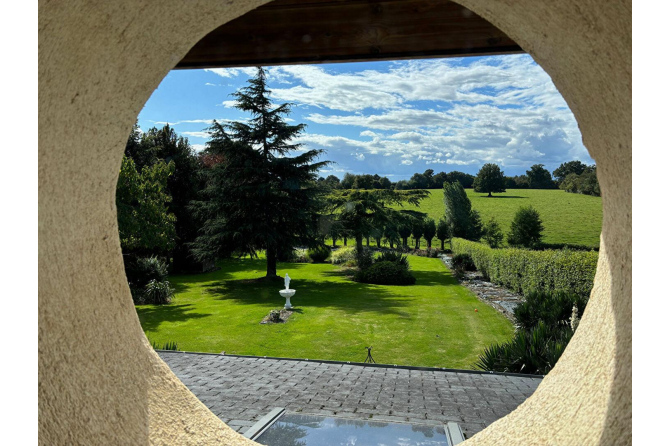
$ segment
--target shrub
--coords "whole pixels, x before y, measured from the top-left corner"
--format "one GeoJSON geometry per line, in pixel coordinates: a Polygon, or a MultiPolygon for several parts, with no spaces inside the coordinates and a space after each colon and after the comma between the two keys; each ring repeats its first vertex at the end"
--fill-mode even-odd
{"type": "Polygon", "coordinates": [[[561,291],[570,292],[583,297],[588,297],[592,289],[598,258],[598,252],[562,250],[530,251],[516,248],[493,249],[483,244],[455,238],[451,241],[454,254],[469,254],[478,270],[490,281],[518,293],[525,295],[533,291],[542,291],[546,292],[561,291]]]}
{"type": "Polygon", "coordinates": [[[361,251],[356,250],[355,254],[356,256],[356,263],[359,269],[363,270],[372,266],[373,262],[372,251],[369,249],[364,247],[361,251]]]}
{"type": "Polygon", "coordinates": [[[538,212],[531,206],[519,208],[512,221],[507,239],[510,246],[523,247],[532,249],[538,247],[540,244],[544,228],[538,212]]]}
{"type": "Polygon", "coordinates": [[[170,303],[174,294],[174,290],[171,286],[169,281],[165,280],[160,282],[152,279],[145,287],[144,298],[144,303],[160,305],[170,303]]]}
{"type": "Polygon", "coordinates": [[[483,237],[487,244],[492,248],[497,248],[501,247],[504,239],[504,235],[499,225],[493,216],[485,225],[483,229],[483,237]]]}
{"type": "Polygon", "coordinates": [[[541,322],[529,331],[519,329],[511,341],[500,344],[494,344],[488,347],[475,363],[475,367],[482,370],[489,371],[546,375],[553,367],[561,356],[572,336],[572,330],[568,327],[553,329],[541,322]]]}
{"type": "Polygon", "coordinates": [[[129,261],[126,267],[126,272],[127,278],[131,287],[143,289],[152,279],[160,283],[168,279],[168,267],[166,262],[155,256],[150,257],[141,257],[129,261]]]}
{"type": "Polygon", "coordinates": [[[178,349],[177,343],[173,341],[168,341],[161,345],[155,342],[152,342],[152,346],[156,351],[157,349],[168,350],[177,351],[178,349]]]}
{"type": "Polygon", "coordinates": [[[570,320],[573,316],[573,308],[576,308],[578,317],[582,315],[588,301],[589,300],[585,297],[562,291],[551,293],[539,291],[532,291],[525,296],[525,301],[519,304],[514,310],[514,314],[517,324],[521,329],[529,331],[536,326],[542,323],[551,329],[563,328],[570,325],[570,320]]]}
{"type": "Polygon", "coordinates": [[[355,281],[364,283],[386,285],[413,285],[416,281],[415,277],[405,268],[397,263],[386,261],[381,261],[374,264],[370,267],[364,270],[359,270],[354,276],[355,281]]]}
{"type": "Polygon", "coordinates": [[[452,257],[452,267],[455,269],[460,269],[464,271],[474,271],[477,269],[470,255],[466,253],[457,254],[452,257]]]}
{"type": "Polygon", "coordinates": [[[410,268],[409,263],[407,256],[399,252],[395,251],[384,251],[376,258],[374,263],[382,262],[386,261],[391,262],[397,264],[401,266],[407,270],[410,268]]]}
{"type": "Polygon", "coordinates": [[[325,261],[330,256],[331,252],[330,248],[324,245],[320,245],[316,247],[309,249],[307,253],[308,257],[315,263],[321,263],[325,261]]]}
{"type": "Polygon", "coordinates": [[[353,266],[356,262],[356,255],[354,247],[342,247],[332,252],[331,257],[331,262],[334,264],[341,264],[353,266]]]}

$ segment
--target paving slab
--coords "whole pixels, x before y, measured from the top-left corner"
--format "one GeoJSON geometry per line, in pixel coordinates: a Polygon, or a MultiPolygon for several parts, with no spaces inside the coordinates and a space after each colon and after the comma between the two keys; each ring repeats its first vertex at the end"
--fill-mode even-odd
{"type": "Polygon", "coordinates": [[[372,367],[351,364],[177,352],[159,351],[159,355],[183,383],[216,415],[231,427],[242,433],[275,407],[285,407],[289,412],[351,418],[365,420],[379,420],[431,424],[458,422],[467,438],[509,413],[535,391],[542,377],[495,374],[485,374],[468,371],[452,371],[409,369],[382,366],[372,367]]]}

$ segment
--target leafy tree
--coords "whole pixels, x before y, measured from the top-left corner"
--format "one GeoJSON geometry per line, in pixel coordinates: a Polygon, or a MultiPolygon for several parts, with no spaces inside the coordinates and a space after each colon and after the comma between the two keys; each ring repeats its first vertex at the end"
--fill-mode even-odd
{"type": "Polygon", "coordinates": [[[458,181],[465,188],[472,188],[474,183],[475,177],[472,175],[458,171],[453,171],[446,174],[445,178],[440,187],[443,187],[443,183],[446,182],[452,183],[458,181]]]}
{"type": "Polygon", "coordinates": [[[559,167],[553,171],[553,175],[556,179],[557,183],[560,185],[565,179],[569,174],[575,174],[578,176],[582,174],[588,166],[580,161],[576,160],[562,163],[559,167]]]}
{"type": "Polygon", "coordinates": [[[469,221],[470,221],[466,239],[473,241],[479,241],[482,237],[484,233],[483,223],[482,222],[481,217],[478,211],[471,209],[469,221]]]}
{"type": "Polygon", "coordinates": [[[376,244],[377,247],[381,247],[381,243],[383,235],[383,229],[381,229],[377,227],[373,227],[370,231],[370,236],[375,240],[376,244]]]}
{"type": "Polygon", "coordinates": [[[402,240],[403,247],[407,248],[408,245],[407,240],[412,234],[412,226],[411,222],[409,218],[403,218],[401,222],[399,223],[398,228],[398,233],[402,240]]]}
{"type": "Polygon", "coordinates": [[[389,245],[392,250],[396,244],[400,244],[401,239],[400,237],[398,223],[396,219],[390,219],[386,224],[384,228],[384,233],[383,231],[384,238],[389,245]]]}
{"type": "Polygon", "coordinates": [[[471,213],[471,203],[461,183],[457,182],[445,183],[443,190],[445,207],[445,219],[450,229],[450,233],[455,237],[468,238],[471,223],[470,219],[471,213]]]}
{"type": "Polygon", "coordinates": [[[365,234],[376,228],[384,228],[390,221],[401,219],[402,212],[389,207],[393,205],[403,205],[407,204],[418,206],[421,201],[429,195],[428,191],[422,190],[400,191],[382,189],[384,190],[346,190],[336,191],[327,198],[332,210],[340,212],[340,219],[345,229],[355,238],[357,249],[362,250],[363,246],[362,241],[365,234]]]}
{"type": "Polygon", "coordinates": [[[401,180],[395,183],[395,190],[408,190],[410,189],[409,182],[406,180],[401,180]]]}
{"type": "Polygon", "coordinates": [[[436,224],[434,219],[430,218],[426,218],[424,222],[424,228],[423,235],[427,243],[427,247],[430,248],[432,247],[432,240],[436,234],[436,224]]]}
{"type": "Polygon", "coordinates": [[[538,247],[541,242],[542,236],[542,232],[544,228],[538,212],[531,206],[519,208],[512,221],[510,231],[507,237],[508,243],[512,246],[530,248],[532,249],[538,247]]]}
{"type": "Polygon", "coordinates": [[[504,239],[504,235],[500,226],[494,217],[491,217],[489,221],[485,224],[484,229],[484,233],[483,238],[491,248],[497,248],[501,247],[504,239]]]}
{"type": "Polygon", "coordinates": [[[423,235],[424,231],[424,223],[422,220],[416,219],[413,221],[412,228],[412,235],[415,240],[415,248],[418,249],[420,248],[420,241],[423,235]]]}
{"type": "Polygon", "coordinates": [[[325,190],[318,186],[316,173],[329,162],[315,162],[324,151],[309,150],[294,157],[288,155],[302,146],[291,142],[304,128],[305,124],[289,125],[284,120],[290,112],[291,103],[275,106],[271,103],[265,70],[259,66],[256,76],[249,80],[249,84],[233,94],[238,109],[251,114],[251,120],[223,125],[215,121],[208,130],[211,136],[206,149],[208,153],[222,155],[223,161],[208,171],[208,182],[204,192],[206,200],[195,203],[194,207],[205,221],[200,235],[192,245],[195,256],[200,259],[212,259],[231,253],[256,255],[259,250],[266,250],[266,278],[276,278],[277,255],[297,245],[314,245],[317,239],[318,221],[315,217],[321,210],[321,197],[325,190]]]}
{"type": "Polygon", "coordinates": [[[444,246],[445,240],[450,238],[450,230],[449,226],[447,222],[444,218],[441,218],[437,225],[436,232],[436,236],[441,243],[441,250],[445,250],[444,246]]]}
{"type": "Polygon", "coordinates": [[[526,171],[526,176],[528,177],[529,185],[530,189],[552,189],[556,188],[556,186],[552,179],[549,171],[545,169],[543,164],[536,164],[532,166],[531,165],[531,169],[526,171]]]}
{"type": "Polygon", "coordinates": [[[484,193],[488,193],[488,197],[492,197],[492,192],[505,192],[505,181],[504,174],[496,164],[486,163],[479,171],[475,179],[473,184],[475,192],[484,193]]]}
{"type": "Polygon", "coordinates": [[[174,163],[157,162],[152,166],[145,166],[140,173],[136,169],[134,160],[124,155],[117,185],[116,198],[120,240],[124,254],[145,255],[156,253],[165,255],[174,247],[175,239],[175,216],[169,212],[168,207],[171,198],[166,192],[168,178],[174,171],[174,163]]]}
{"type": "Polygon", "coordinates": [[[342,232],[342,224],[337,220],[332,219],[331,222],[328,232],[328,235],[331,237],[332,241],[332,246],[336,248],[336,242],[337,240],[340,236],[342,232]]]}
{"type": "Polygon", "coordinates": [[[410,178],[408,184],[410,189],[427,189],[430,184],[429,180],[424,174],[416,173],[410,178]]]}
{"type": "Polygon", "coordinates": [[[597,177],[595,166],[587,166],[587,168],[579,175],[575,173],[569,173],[563,180],[560,185],[561,189],[571,193],[577,193],[595,196],[600,196],[600,189],[597,177]]]}

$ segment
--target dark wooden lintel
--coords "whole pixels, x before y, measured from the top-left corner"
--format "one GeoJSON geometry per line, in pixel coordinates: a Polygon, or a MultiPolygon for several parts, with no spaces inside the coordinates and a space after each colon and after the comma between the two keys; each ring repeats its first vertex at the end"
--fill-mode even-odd
{"type": "Polygon", "coordinates": [[[252,11],[214,30],[194,46],[176,68],[198,68],[340,62],[371,60],[388,60],[521,53],[522,49],[507,36],[488,22],[462,6],[447,0],[276,0],[252,11]]]}

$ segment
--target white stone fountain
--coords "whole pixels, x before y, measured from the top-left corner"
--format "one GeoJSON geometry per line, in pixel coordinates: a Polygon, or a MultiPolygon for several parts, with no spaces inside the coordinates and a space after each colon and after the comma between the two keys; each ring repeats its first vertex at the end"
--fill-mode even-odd
{"type": "Polygon", "coordinates": [[[280,295],[286,299],[286,302],[284,308],[287,309],[291,309],[292,307],[290,300],[291,297],[295,294],[296,290],[292,289],[289,289],[290,280],[291,280],[288,274],[286,274],[284,279],[285,285],[285,289],[279,291],[280,295]]]}

